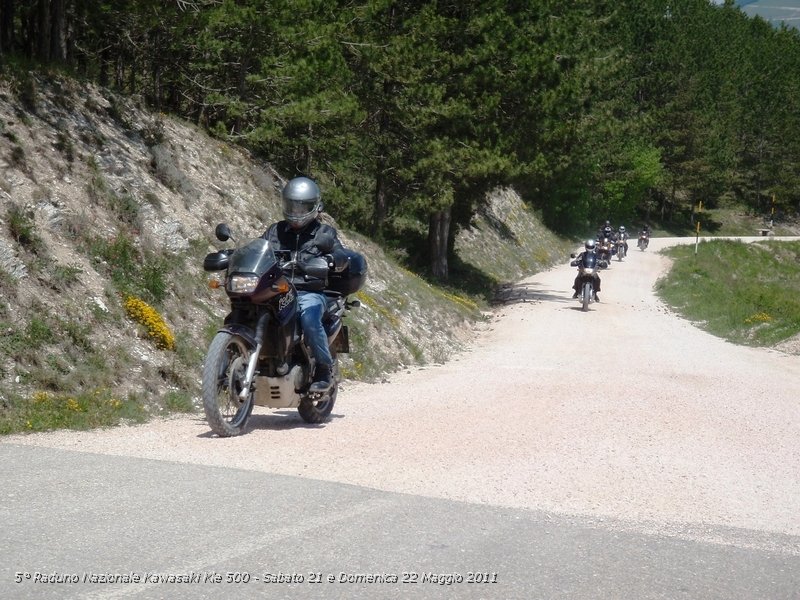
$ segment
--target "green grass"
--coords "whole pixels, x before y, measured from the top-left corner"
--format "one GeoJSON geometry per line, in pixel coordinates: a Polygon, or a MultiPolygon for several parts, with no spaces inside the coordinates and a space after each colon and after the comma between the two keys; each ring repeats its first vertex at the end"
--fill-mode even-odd
{"type": "Polygon", "coordinates": [[[35,392],[29,397],[14,396],[7,400],[3,400],[0,412],[0,435],[14,433],[67,429],[84,430],[97,427],[117,425],[123,422],[142,422],[146,420],[147,413],[135,398],[117,398],[108,390],[97,391],[78,394],[64,394],[41,391],[35,392]]]}
{"type": "MultiPolygon", "coordinates": [[[[673,220],[662,222],[656,217],[646,220],[651,224],[653,237],[695,236],[696,232],[696,223],[699,219],[701,236],[758,236],[762,228],[769,227],[769,214],[759,215],[747,210],[743,207],[720,207],[712,209],[705,209],[699,213],[694,213],[694,222],[690,212],[686,211],[676,214],[673,220]]],[[[798,235],[798,226],[793,218],[778,218],[774,221],[772,230],[773,234],[778,236],[787,235],[798,235]]],[[[639,220],[634,220],[635,226],[628,230],[638,234],[639,220]]]]}
{"type": "Polygon", "coordinates": [[[656,289],[661,298],[680,314],[713,334],[736,343],[758,346],[770,346],[800,333],[800,242],[761,242],[749,244],[734,241],[715,240],[700,243],[696,256],[694,245],[678,246],[668,249],[665,253],[675,261],[668,275],[658,281],[656,289]]]}

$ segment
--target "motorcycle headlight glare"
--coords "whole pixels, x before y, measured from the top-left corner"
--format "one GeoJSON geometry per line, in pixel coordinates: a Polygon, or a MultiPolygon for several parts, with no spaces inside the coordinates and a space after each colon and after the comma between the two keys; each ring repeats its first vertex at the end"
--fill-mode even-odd
{"type": "Polygon", "coordinates": [[[594,268],[585,268],[584,270],[584,274],[586,275],[590,275],[594,274],[594,268]]]}
{"type": "Polygon", "coordinates": [[[245,294],[254,292],[258,283],[258,277],[254,275],[234,275],[229,279],[228,286],[229,292],[245,294]]]}

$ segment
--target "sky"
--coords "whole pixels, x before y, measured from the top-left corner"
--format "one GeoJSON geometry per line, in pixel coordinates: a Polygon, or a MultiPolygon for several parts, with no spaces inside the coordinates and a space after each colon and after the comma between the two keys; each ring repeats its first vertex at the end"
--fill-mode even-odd
{"type": "MultiPolygon", "coordinates": [[[[777,26],[781,22],[793,27],[800,28],[800,0],[736,0],[736,4],[740,7],[743,12],[749,16],[760,16],[766,20],[771,22],[777,26]]],[[[725,0],[710,0],[715,4],[723,4],[725,0]]]]}

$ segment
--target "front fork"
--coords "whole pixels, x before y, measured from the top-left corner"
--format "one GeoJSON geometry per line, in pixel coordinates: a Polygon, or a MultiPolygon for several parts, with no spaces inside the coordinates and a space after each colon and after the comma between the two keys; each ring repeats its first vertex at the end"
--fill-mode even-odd
{"type": "Polygon", "coordinates": [[[244,379],[242,383],[242,388],[239,394],[240,401],[245,401],[251,392],[260,354],[264,344],[264,333],[270,314],[266,312],[259,317],[257,324],[255,336],[256,346],[249,359],[244,379]]]}

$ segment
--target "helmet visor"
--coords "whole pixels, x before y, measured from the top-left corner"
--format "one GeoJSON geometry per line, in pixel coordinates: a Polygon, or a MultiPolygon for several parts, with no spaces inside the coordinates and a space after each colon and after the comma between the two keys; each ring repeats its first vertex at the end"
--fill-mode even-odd
{"type": "Polygon", "coordinates": [[[319,202],[315,199],[309,199],[303,200],[289,199],[283,198],[283,211],[284,217],[287,221],[298,224],[310,221],[316,214],[319,202]]]}

